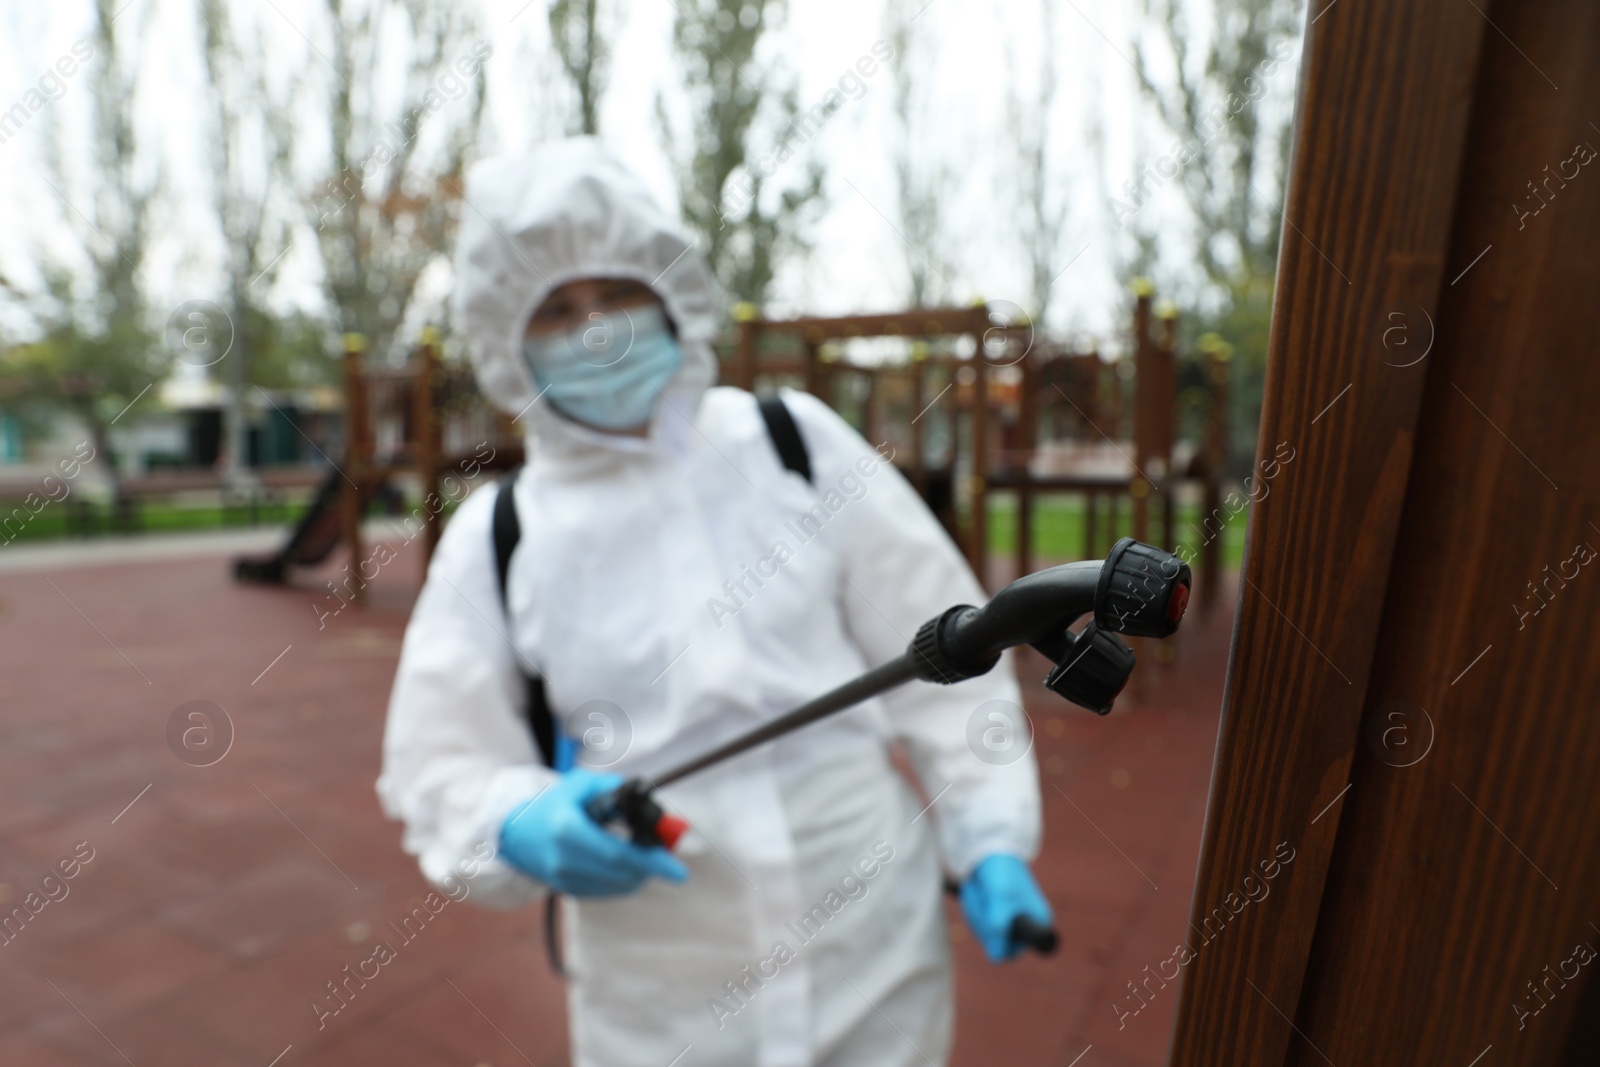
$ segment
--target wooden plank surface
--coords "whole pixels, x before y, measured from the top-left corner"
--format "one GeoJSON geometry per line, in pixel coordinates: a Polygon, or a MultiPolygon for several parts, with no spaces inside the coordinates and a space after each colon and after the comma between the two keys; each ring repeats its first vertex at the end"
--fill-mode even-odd
{"type": "Polygon", "coordinates": [[[1435,316],[1446,269],[1451,221],[1484,22],[1468,3],[1442,0],[1393,5],[1344,0],[1307,25],[1256,472],[1238,619],[1189,942],[1175,958],[1184,978],[1171,1062],[1181,1065],[1279,1065],[1287,1053],[1334,843],[1409,474],[1426,366],[1397,367],[1382,359],[1389,313],[1435,316]]]}
{"type": "Polygon", "coordinates": [[[1591,0],[1481,4],[1494,27],[1485,40],[1453,231],[1448,282],[1438,311],[1411,479],[1367,693],[1367,717],[1311,954],[1290,1064],[1359,1063],[1542,1065],[1563,1063],[1578,1023],[1600,1028],[1589,998],[1600,988],[1600,963],[1575,960],[1577,945],[1600,948],[1600,790],[1595,783],[1600,761],[1600,418],[1600,156],[1578,163],[1600,145],[1600,8],[1591,0]],[[1529,180],[1544,186],[1545,206],[1528,189],[1529,180]]]}

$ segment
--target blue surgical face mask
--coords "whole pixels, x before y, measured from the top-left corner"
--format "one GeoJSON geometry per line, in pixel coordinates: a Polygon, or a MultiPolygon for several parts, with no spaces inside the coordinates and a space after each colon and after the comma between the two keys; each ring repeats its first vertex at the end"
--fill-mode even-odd
{"type": "Polygon", "coordinates": [[[590,313],[588,325],[550,336],[525,336],[522,349],[538,388],[556,409],[578,421],[607,430],[625,430],[647,424],[655,409],[661,391],[682,364],[682,352],[660,305],[590,313]]]}

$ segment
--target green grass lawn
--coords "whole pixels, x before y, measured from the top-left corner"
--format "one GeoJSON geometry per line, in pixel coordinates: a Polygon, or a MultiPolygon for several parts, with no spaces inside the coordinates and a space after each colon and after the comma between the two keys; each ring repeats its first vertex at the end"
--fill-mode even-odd
{"type": "MultiPolygon", "coordinates": [[[[1084,545],[1084,505],[1081,497],[1036,497],[1034,505],[1034,532],[1033,555],[1036,560],[1054,558],[1081,558],[1084,545]]],[[[989,551],[998,555],[1014,553],[1016,544],[1016,501],[1011,495],[995,495],[990,498],[988,539],[989,551]]],[[[1247,514],[1241,513],[1224,527],[1222,535],[1222,559],[1225,568],[1237,568],[1242,560],[1247,514]]],[[[1180,545],[1188,544],[1197,553],[1201,537],[1201,509],[1197,506],[1179,507],[1175,532],[1180,545]]],[[[1105,503],[1098,517],[1101,552],[1117,537],[1132,535],[1131,501],[1123,499],[1113,524],[1114,536],[1107,538],[1105,503]]],[[[1151,536],[1158,535],[1161,528],[1158,508],[1153,508],[1151,536]]]]}
{"type": "Polygon", "coordinates": [[[303,502],[283,502],[261,503],[253,510],[247,505],[181,505],[162,502],[140,503],[131,521],[118,519],[109,505],[69,499],[50,503],[23,522],[27,509],[16,503],[0,504],[0,545],[10,542],[38,542],[72,537],[207,530],[261,526],[286,526],[297,521],[307,505],[303,502]]]}
{"type": "MultiPolygon", "coordinates": [[[[182,505],[163,502],[140,503],[133,524],[123,524],[112,516],[109,506],[71,499],[47,505],[23,525],[0,525],[0,543],[42,541],[88,535],[155,533],[269,526],[287,527],[299,521],[309,503],[305,500],[262,503],[255,510],[243,505],[182,505]]],[[[1084,505],[1081,497],[1049,496],[1036,499],[1034,511],[1034,558],[1079,558],[1083,549],[1084,505]]],[[[988,539],[990,551],[998,555],[1014,554],[1016,533],[1015,497],[998,494],[990,498],[988,539]]],[[[1224,567],[1237,568],[1242,558],[1246,515],[1240,514],[1223,531],[1224,567]]],[[[1200,508],[1180,508],[1177,532],[1179,543],[1199,548],[1200,508]]],[[[1123,499],[1114,526],[1116,537],[1132,534],[1130,502],[1123,499]]],[[[1107,545],[1104,512],[1100,515],[1102,552],[1107,545]]],[[[10,510],[0,503],[0,522],[10,510]]]]}
{"type": "MultiPolygon", "coordinates": [[[[250,528],[281,528],[285,534],[302,519],[312,500],[309,492],[299,491],[255,504],[177,503],[160,500],[139,501],[130,519],[116,517],[110,504],[72,497],[48,504],[24,522],[28,510],[16,502],[0,502],[0,547],[9,542],[35,542],[91,536],[124,535],[250,528]]],[[[368,516],[392,515],[398,523],[421,505],[419,501],[409,500],[397,511],[387,509],[388,501],[374,500],[368,506],[368,516]]],[[[454,511],[456,504],[448,504],[442,512],[446,517],[454,511]]]]}

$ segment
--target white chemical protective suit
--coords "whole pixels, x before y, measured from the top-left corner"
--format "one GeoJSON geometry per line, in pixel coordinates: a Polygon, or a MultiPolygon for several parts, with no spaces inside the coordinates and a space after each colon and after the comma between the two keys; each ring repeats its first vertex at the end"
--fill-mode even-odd
{"type": "MultiPolygon", "coordinates": [[[[530,461],[515,486],[522,536],[509,568],[509,621],[498,597],[491,533],[493,490],[469,496],[445,529],[406,633],[390,706],[379,795],[427,877],[439,883],[487,853],[506,815],[551,782],[524,721],[522,663],[544,676],[553,713],[571,737],[598,730],[583,760],[631,776],[699,752],[903,652],[920,623],[957,603],[982,603],[982,592],[962,557],[904,478],[828,407],[805,393],[784,393],[809,452],[815,485],[782,466],[750,394],[714,384],[718,301],[708,265],[636,180],[593,140],[580,139],[473,167],[467,186],[458,251],[457,308],[484,392],[527,425],[530,461]],[[685,357],[644,439],[589,431],[539,401],[519,348],[527,318],[554,286],[592,275],[634,278],[655,288],[677,328],[685,357]]],[[[977,758],[968,741],[971,723],[991,728],[986,701],[1021,702],[1009,659],[987,676],[944,688],[919,681],[662,790],[663,803],[693,825],[677,850],[692,874],[682,886],[651,880],[635,895],[566,902],[572,1060],[583,1067],[906,1065],[946,1062],[951,1036],[952,995],[940,867],[960,878],[990,852],[1033,857],[1039,838],[1038,776],[1032,753],[1001,767],[977,758]],[[893,743],[903,743],[926,800],[890,764],[893,743]]],[[[542,899],[542,886],[494,859],[471,881],[470,900],[510,908],[542,899]]]]}

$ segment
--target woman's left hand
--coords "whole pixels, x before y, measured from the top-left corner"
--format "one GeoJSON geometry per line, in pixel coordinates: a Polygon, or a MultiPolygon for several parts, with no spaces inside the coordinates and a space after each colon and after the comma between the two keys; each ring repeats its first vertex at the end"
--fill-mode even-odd
{"type": "Polygon", "coordinates": [[[960,889],[960,900],[964,916],[990,961],[997,963],[1014,958],[1025,946],[1012,937],[1012,925],[1018,917],[1026,916],[1047,927],[1052,921],[1052,912],[1025,862],[1016,856],[996,853],[979,862],[960,889]]]}

